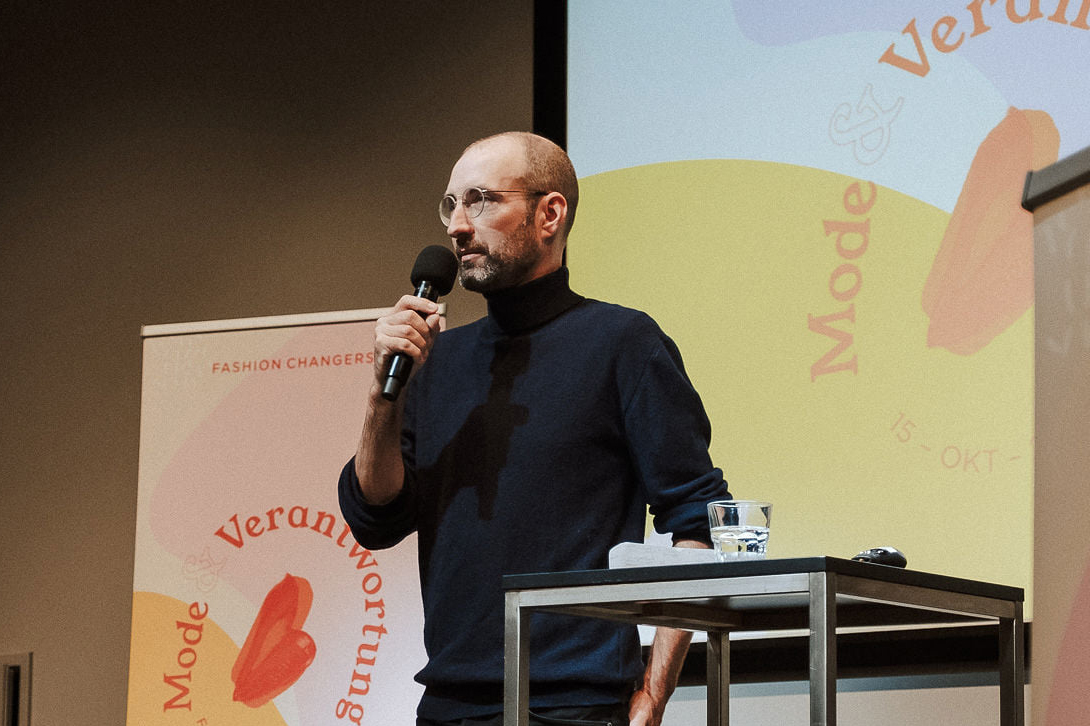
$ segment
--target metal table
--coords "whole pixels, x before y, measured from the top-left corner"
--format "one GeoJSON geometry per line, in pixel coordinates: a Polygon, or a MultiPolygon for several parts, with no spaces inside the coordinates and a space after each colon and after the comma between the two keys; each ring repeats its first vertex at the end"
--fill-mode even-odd
{"type": "Polygon", "coordinates": [[[810,557],[672,566],[504,576],[505,604],[505,726],[528,726],[530,623],[531,612],[542,611],[707,631],[708,726],[729,725],[730,632],[808,629],[810,660],[810,723],[816,726],[836,726],[837,628],[883,629],[893,626],[999,622],[1000,726],[1024,726],[1023,589],[830,557],[810,557]]]}

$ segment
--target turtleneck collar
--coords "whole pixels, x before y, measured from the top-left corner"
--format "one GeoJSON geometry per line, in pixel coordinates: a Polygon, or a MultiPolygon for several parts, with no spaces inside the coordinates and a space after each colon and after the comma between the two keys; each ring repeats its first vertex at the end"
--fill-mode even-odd
{"type": "Polygon", "coordinates": [[[557,270],[520,286],[485,294],[489,321],[501,332],[509,335],[535,328],[553,319],[582,301],[583,297],[572,291],[569,286],[569,273],[567,267],[561,267],[557,270]]]}

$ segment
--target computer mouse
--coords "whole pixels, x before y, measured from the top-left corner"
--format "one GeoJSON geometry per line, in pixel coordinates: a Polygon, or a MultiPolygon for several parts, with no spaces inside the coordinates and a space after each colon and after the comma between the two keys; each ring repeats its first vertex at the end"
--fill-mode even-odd
{"type": "Polygon", "coordinates": [[[892,547],[879,547],[866,550],[851,558],[852,560],[903,568],[907,566],[907,560],[904,554],[892,547]]]}

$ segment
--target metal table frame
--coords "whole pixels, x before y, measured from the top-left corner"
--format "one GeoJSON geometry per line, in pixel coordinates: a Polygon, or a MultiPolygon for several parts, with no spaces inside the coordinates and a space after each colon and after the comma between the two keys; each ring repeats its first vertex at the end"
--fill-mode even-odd
{"type": "Polygon", "coordinates": [[[836,726],[837,628],[883,629],[891,626],[999,622],[1000,726],[1024,726],[1023,589],[829,557],[814,557],[674,566],[505,576],[505,647],[504,726],[528,726],[530,618],[535,610],[707,631],[708,726],[729,726],[730,632],[809,629],[810,723],[815,726],[836,726]]]}

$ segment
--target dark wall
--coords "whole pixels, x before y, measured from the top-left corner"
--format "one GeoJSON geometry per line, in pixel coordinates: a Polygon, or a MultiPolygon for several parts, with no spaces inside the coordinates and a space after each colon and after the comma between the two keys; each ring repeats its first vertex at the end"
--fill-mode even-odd
{"type": "MultiPolygon", "coordinates": [[[[32,2],[15,0],[0,7],[0,437],[0,654],[34,651],[34,724],[122,724],[125,714],[138,456],[141,325],[387,306],[408,289],[407,273],[420,247],[446,240],[434,208],[450,167],[467,142],[495,131],[531,127],[532,3],[500,0],[278,4],[241,0],[211,3],[32,2]]],[[[484,312],[480,300],[458,289],[447,298],[452,325],[467,322],[484,312]]]]}

